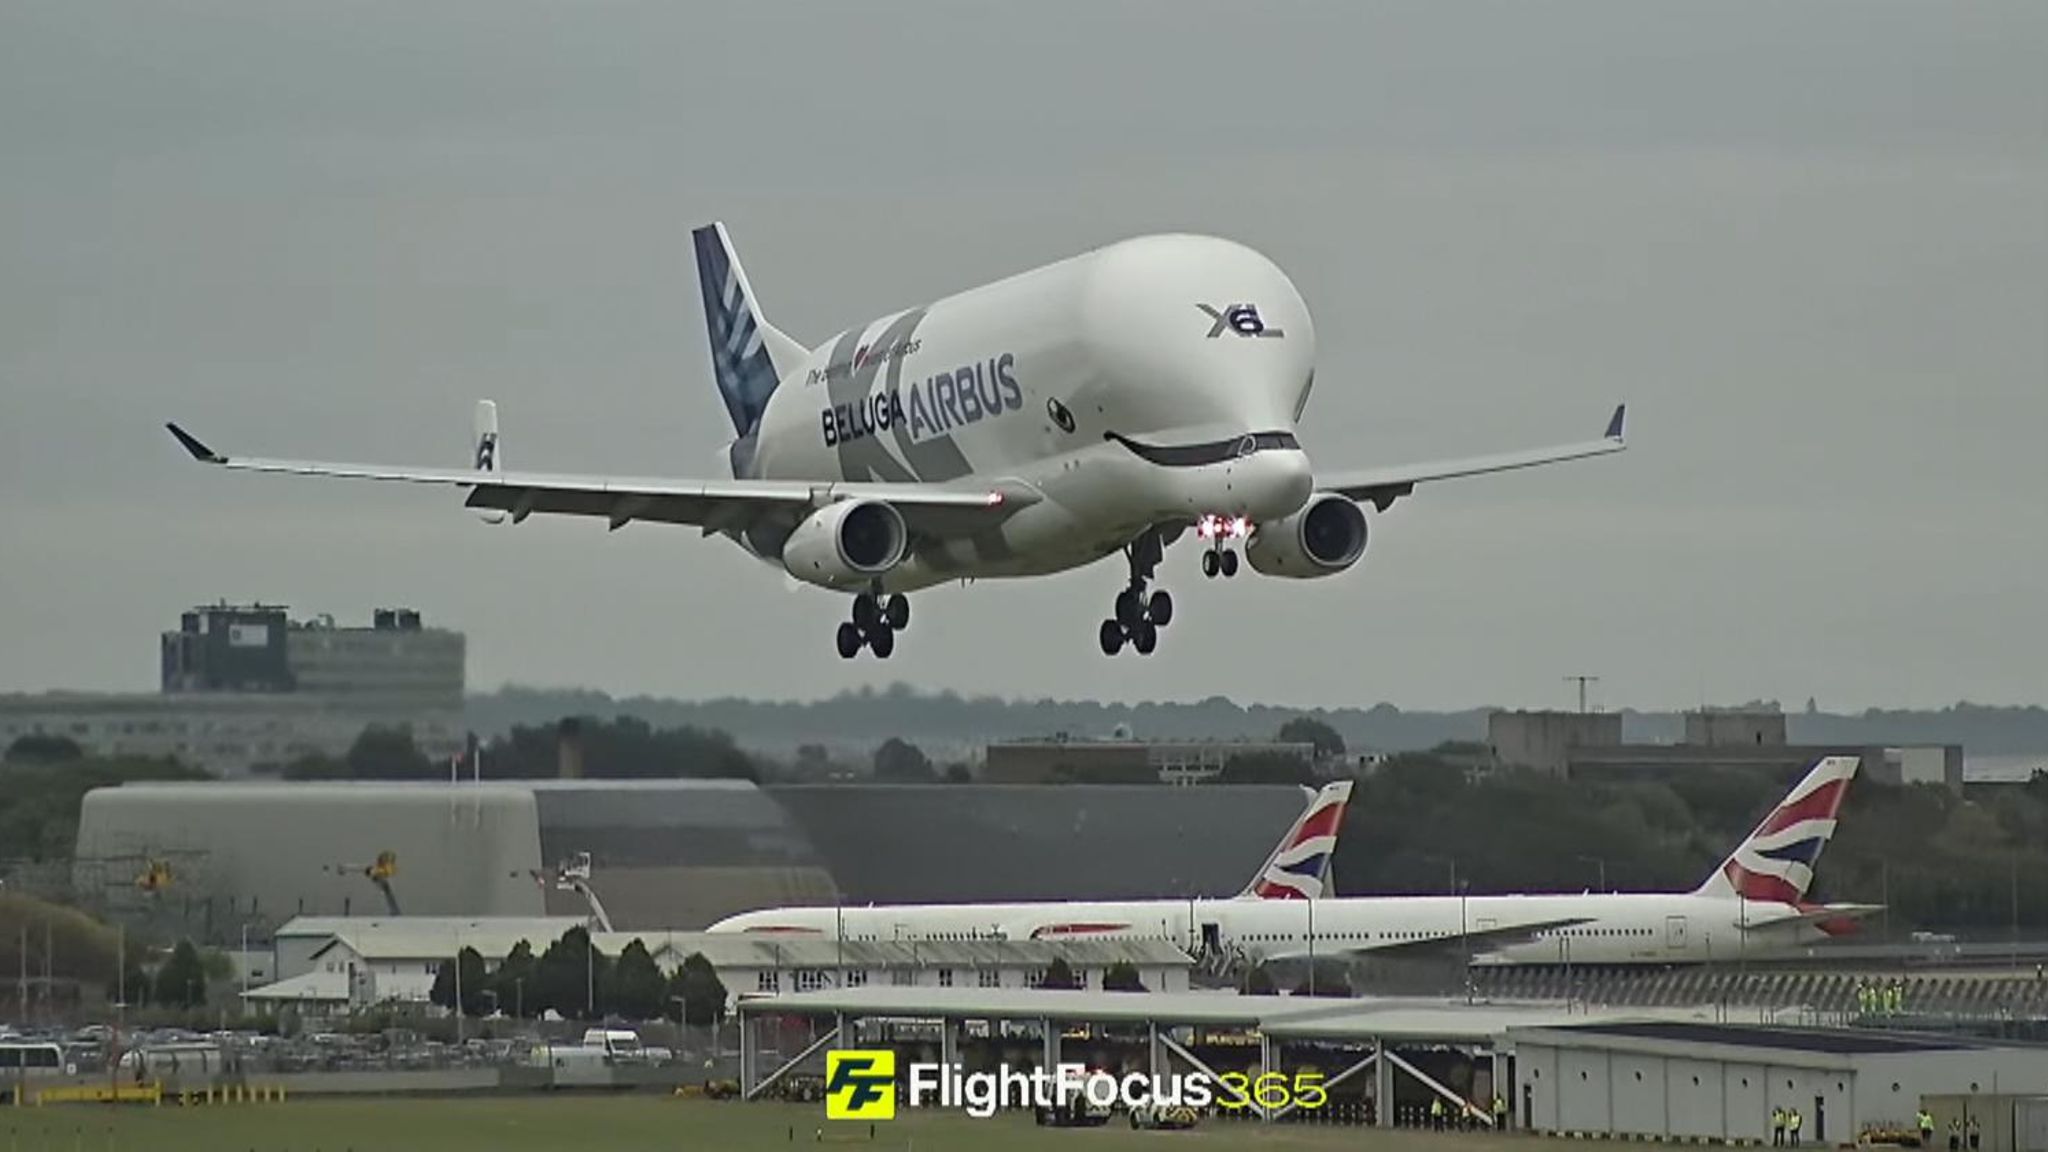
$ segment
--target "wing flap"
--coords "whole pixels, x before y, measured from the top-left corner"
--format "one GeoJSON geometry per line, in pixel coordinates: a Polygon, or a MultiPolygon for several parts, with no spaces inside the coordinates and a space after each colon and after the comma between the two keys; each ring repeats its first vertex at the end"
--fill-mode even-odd
{"type": "Polygon", "coordinates": [[[607,518],[615,528],[635,519],[723,528],[746,522],[758,510],[800,511],[848,498],[878,499],[896,506],[912,529],[930,532],[987,527],[1042,498],[1033,487],[1012,480],[966,486],[880,482],[777,480],[678,480],[542,473],[481,473],[465,469],[420,468],[228,456],[218,453],[173,422],[168,430],[196,461],[230,469],[282,474],[463,487],[469,489],[468,507],[508,511],[516,522],[536,513],[607,518]]]}
{"type": "Polygon", "coordinates": [[[1626,448],[1624,432],[1626,404],[1616,407],[1601,439],[1486,455],[1337,473],[1321,478],[1319,486],[1357,501],[1371,501],[1382,512],[1396,499],[1410,494],[1418,483],[1500,472],[1620,452],[1626,448]]]}

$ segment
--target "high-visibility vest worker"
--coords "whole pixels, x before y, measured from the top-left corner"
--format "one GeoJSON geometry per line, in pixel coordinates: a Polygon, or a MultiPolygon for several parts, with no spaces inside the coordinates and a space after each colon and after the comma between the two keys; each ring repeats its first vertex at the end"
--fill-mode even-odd
{"type": "Polygon", "coordinates": [[[1771,1111],[1772,1146],[1779,1146],[1783,1144],[1786,1121],[1786,1114],[1784,1109],[1774,1106],[1771,1111]]]}
{"type": "Polygon", "coordinates": [[[1922,1108],[1917,1114],[1916,1119],[1923,1147],[1931,1145],[1934,1136],[1935,1124],[1932,1114],[1922,1108]]]}

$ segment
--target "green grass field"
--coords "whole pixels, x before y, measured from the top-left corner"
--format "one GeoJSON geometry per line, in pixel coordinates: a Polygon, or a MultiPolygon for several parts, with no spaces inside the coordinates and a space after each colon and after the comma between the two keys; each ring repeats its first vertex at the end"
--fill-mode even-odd
{"type": "Polygon", "coordinates": [[[1503,1152],[1510,1147],[1527,1152],[1554,1143],[1527,1137],[1375,1131],[1349,1127],[1276,1126],[1268,1130],[1245,1122],[1212,1122],[1186,1132],[1133,1132],[1121,1124],[1090,1130],[1041,1130],[1024,1115],[977,1121],[952,1113],[919,1112],[879,1125],[871,1143],[865,1125],[825,1123],[821,1105],[721,1102],[645,1096],[557,1096],[451,1099],[300,1100],[279,1104],[186,1108],[82,1105],[0,1110],[0,1152],[577,1152],[635,1152],[676,1149],[737,1152],[821,1146],[817,1133],[824,1129],[824,1145],[907,1152],[1034,1152],[1053,1149],[1128,1150],[1249,1148],[1265,1152],[1320,1152],[1339,1148],[1367,1152],[1503,1152]]]}

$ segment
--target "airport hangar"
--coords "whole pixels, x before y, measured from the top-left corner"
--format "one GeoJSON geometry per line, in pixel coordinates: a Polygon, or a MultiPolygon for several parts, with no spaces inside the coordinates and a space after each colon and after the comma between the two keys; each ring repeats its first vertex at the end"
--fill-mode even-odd
{"type": "Polygon", "coordinates": [[[412,915],[471,917],[587,916],[585,898],[554,883],[556,866],[581,852],[591,854],[591,884],[618,930],[693,930],[740,911],[780,905],[1216,896],[1238,892],[1304,806],[1303,793],[1293,786],[1092,785],[1062,788],[968,784],[760,786],[737,780],[554,780],[435,782],[214,782],[130,784],[90,791],[82,804],[73,878],[80,899],[122,917],[172,917],[172,927],[215,943],[230,943],[246,922],[256,938],[298,915],[412,915]],[[167,860],[175,877],[170,891],[151,901],[133,882],[147,859],[167,860]],[[387,850],[397,859],[388,900],[362,870],[387,850]]]}
{"type": "MultiPolygon", "coordinates": [[[[1377,1126],[1420,1125],[1433,1097],[1487,1125],[1495,1084],[1506,1086],[1510,1127],[1559,1136],[1744,1143],[1769,1140],[1772,1106],[1798,1107],[1814,1145],[1847,1146],[1873,1130],[1911,1131],[1923,1106],[1943,1131],[1951,1118],[1980,1117],[1988,1152],[2013,1152],[2029,1098],[2048,1095],[2048,1046],[1985,1041],[1957,1035],[1736,1023],[1710,1007],[1593,1009],[1573,1003],[1516,1003],[1389,997],[1337,1000],[1208,992],[1156,993],[871,986],[740,998],[741,1080],[747,1099],[761,1098],[788,1076],[818,1071],[825,1049],[894,1044],[919,1050],[911,1057],[985,1070],[995,1061],[962,1049],[977,1024],[992,1038],[1018,1027],[1029,1034],[1028,1052],[1002,1053],[1012,1067],[1073,1061],[1119,1073],[1321,1071],[1332,1100],[1363,1095],[1395,1105],[1372,1110],[1377,1126]],[[1122,1053],[1094,1032],[1072,1039],[1081,1024],[1125,1030],[1122,1053]],[[798,1045],[789,1044],[791,1022],[809,1024],[798,1045]]],[[[1288,1105],[1262,1119],[1283,1120],[1296,1110],[1288,1105]]]]}

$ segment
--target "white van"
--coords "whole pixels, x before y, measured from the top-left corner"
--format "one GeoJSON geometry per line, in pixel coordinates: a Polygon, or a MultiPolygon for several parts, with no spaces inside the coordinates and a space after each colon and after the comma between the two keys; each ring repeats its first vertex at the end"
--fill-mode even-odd
{"type": "Polygon", "coordinates": [[[29,1041],[18,1039],[0,1040],[0,1084],[13,1082],[19,1079],[37,1079],[76,1074],[76,1065],[67,1063],[62,1046],[53,1042],[29,1041]]]}
{"type": "Polygon", "coordinates": [[[652,1063],[665,1056],[667,1052],[646,1048],[637,1033],[631,1030],[595,1028],[585,1031],[582,1041],[583,1048],[602,1051],[614,1064],[635,1063],[652,1063]]]}

